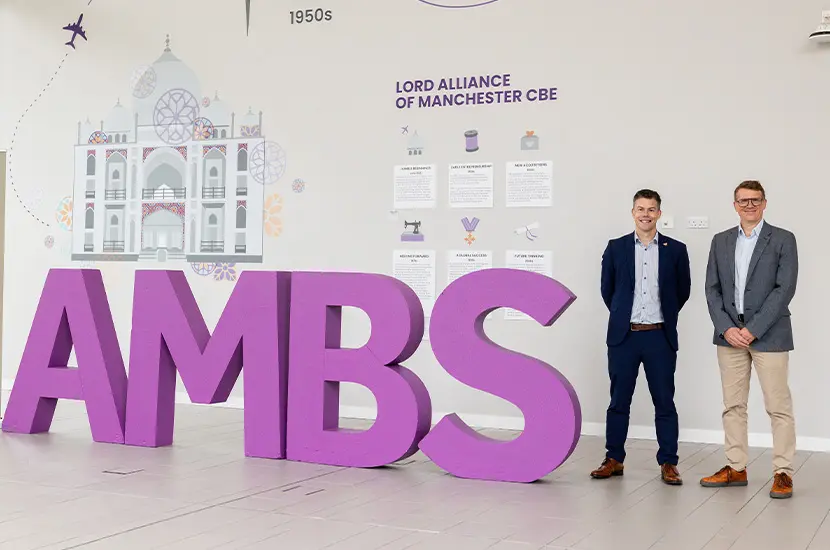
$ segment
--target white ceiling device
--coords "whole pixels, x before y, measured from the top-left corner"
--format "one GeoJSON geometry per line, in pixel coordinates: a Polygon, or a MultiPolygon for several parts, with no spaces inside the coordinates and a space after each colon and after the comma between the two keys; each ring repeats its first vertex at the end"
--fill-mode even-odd
{"type": "Polygon", "coordinates": [[[810,40],[819,43],[830,43],[830,10],[824,10],[822,13],[822,22],[815,31],[810,34],[810,40]]]}

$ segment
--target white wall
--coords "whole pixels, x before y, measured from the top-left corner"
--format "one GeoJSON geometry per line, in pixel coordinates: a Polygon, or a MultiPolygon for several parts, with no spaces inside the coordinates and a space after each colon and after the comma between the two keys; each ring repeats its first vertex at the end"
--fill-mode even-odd
{"type": "MultiPolygon", "coordinates": [[[[250,268],[348,270],[388,273],[403,221],[390,221],[392,165],[407,162],[399,126],[417,127],[442,176],[450,162],[458,162],[458,139],[469,126],[478,128],[488,149],[477,159],[496,163],[496,209],[485,211],[449,211],[444,185],[439,185],[439,208],[418,213],[428,241],[411,247],[436,249],[439,261],[438,284],[446,280],[445,251],[464,246],[459,219],[467,214],[481,217],[475,248],[492,250],[499,266],[508,247],[553,250],[555,277],[573,290],[579,299],[554,327],[545,329],[523,322],[492,321],[488,332],[502,345],[545,359],[566,374],[579,393],[587,432],[602,433],[608,390],[604,337],[607,315],[599,296],[600,256],[607,240],[631,230],[630,198],[639,187],[652,186],[664,196],[664,211],[678,222],[671,235],[688,243],[693,269],[693,298],[681,315],[677,400],[684,438],[719,442],[721,403],[720,383],[702,285],[711,234],[736,223],[730,192],[741,179],[758,178],[768,187],[768,221],[795,231],[799,241],[802,271],[793,311],[797,350],[792,355],[792,386],[801,447],[830,449],[829,404],[825,396],[830,378],[823,354],[822,328],[830,299],[822,289],[825,245],[826,160],[830,154],[830,50],[806,42],[827,3],[735,0],[676,4],[651,0],[566,2],[505,0],[475,10],[442,10],[411,0],[321,1],[334,12],[333,21],[309,26],[288,25],[288,9],[307,7],[299,2],[254,2],[250,37],[245,38],[243,3],[214,0],[75,2],[7,0],[0,4],[0,149],[10,147],[16,122],[49,80],[65,53],[69,53],[61,72],[23,120],[14,143],[14,188],[8,184],[5,306],[3,371],[8,383],[16,370],[45,275],[49,267],[70,265],[68,232],[55,228],[54,206],[72,190],[73,148],[79,120],[99,121],[118,98],[129,100],[129,78],[134,68],[158,58],[169,32],[173,51],[200,75],[206,95],[216,89],[241,115],[250,106],[265,113],[265,132],[288,151],[288,169],[274,190],[283,195],[283,235],[265,240],[264,263],[250,268]],[[549,104],[397,111],[394,106],[395,81],[408,78],[474,75],[510,71],[517,87],[557,86],[560,100],[549,104]],[[555,207],[531,212],[504,208],[503,165],[518,155],[518,138],[529,128],[542,137],[541,157],[555,161],[555,207]],[[90,41],[70,52],[61,29],[82,10],[90,41]],[[532,245],[511,234],[513,227],[540,220],[542,237],[532,245]],[[709,216],[710,230],[683,229],[685,216],[709,216]],[[51,227],[34,220],[19,204],[15,190],[28,201],[43,200],[31,209],[51,227]],[[294,177],[308,182],[304,194],[289,191],[294,177]],[[52,250],[43,246],[47,234],[56,238],[52,250]]],[[[459,384],[442,371],[425,343],[408,364],[427,382],[436,412],[455,411],[479,424],[521,426],[520,414],[512,405],[459,384]]],[[[133,264],[101,264],[123,350],[127,357],[133,264]]],[[[209,325],[216,322],[232,285],[188,274],[209,325]]],[[[653,413],[642,376],[632,412],[633,434],[649,434],[653,413]]],[[[750,431],[770,433],[758,387],[752,384],[750,431]]],[[[342,406],[354,414],[374,405],[368,392],[348,387],[342,406]]],[[[348,344],[365,342],[367,326],[361,314],[353,314],[345,330],[348,344]]]]}

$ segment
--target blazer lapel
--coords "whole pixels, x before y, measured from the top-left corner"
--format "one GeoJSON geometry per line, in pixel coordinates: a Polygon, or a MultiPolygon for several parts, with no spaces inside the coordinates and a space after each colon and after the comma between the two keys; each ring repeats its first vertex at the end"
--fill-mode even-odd
{"type": "Polygon", "coordinates": [[[668,240],[663,236],[658,234],[658,287],[659,293],[662,299],[664,286],[663,282],[671,280],[664,275],[670,264],[670,250],[671,246],[668,240]]]}
{"type": "Polygon", "coordinates": [[[736,254],[737,234],[740,229],[739,228],[735,228],[726,234],[726,254],[728,270],[728,285],[723,285],[723,293],[731,292],[735,285],[736,254]]]}
{"type": "Polygon", "coordinates": [[[751,277],[754,270],[757,265],[761,255],[768,244],[771,237],[772,229],[768,223],[765,222],[753,252],[747,274],[747,282],[751,277]]]}
{"type": "Polygon", "coordinates": [[[629,268],[630,280],[633,288],[635,285],[635,250],[634,250],[636,234],[633,232],[628,236],[626,246],[624,247],[625,253],[625,262],[629,268]]]}

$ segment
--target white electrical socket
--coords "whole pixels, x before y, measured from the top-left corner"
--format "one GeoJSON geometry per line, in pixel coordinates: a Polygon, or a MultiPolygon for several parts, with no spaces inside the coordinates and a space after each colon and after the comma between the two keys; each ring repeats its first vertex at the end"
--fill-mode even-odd
{"type": "Polygon", "coordinates": [[[674,229],[674,220],[673,216],[665,215],[660,218],[658,222],[658,229],[674,229]]]}
{"type": "Polygon", "coordinates": [[[704,217],[689,217],[687,220],[687,227],[691,229],[703,229],[708,228],[709,224],[708,223],[708,217],[702,216],[704,217]]]}

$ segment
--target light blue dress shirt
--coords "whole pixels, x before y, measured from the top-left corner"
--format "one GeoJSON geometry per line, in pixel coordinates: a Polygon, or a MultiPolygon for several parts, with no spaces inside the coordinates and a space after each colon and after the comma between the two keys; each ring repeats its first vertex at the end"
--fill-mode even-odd
{"type": "Polygon", "coordinates": [[[744,297],[749,267],[754,250],[764,223],[762,219],[761,222],[753,229],[748,238],[739,224],[738,230],[739,234],[736,242],[735,259],[735,287],[734,291],[735,299],[735,305],[739,314],[744,314],[744,297]]]}
{"type": "Polygon", "coordinates": [[[631,319],[631,323],[638,324],[655,324],[664,322],[661,307],[658,276],[659,270],[659,256],[658,241],[659,233],[654,238],[647,246],[642,243],[635,233],[635,285],[634,298],[631,319]]]}

